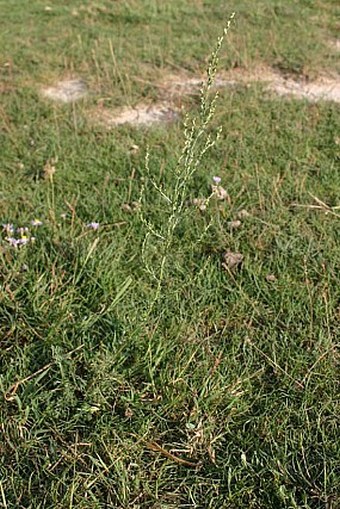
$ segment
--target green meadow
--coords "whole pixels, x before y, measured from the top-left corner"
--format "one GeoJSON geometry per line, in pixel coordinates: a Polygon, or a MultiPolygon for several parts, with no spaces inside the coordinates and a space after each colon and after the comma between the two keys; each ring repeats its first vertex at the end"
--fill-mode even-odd
{"type": "Polygon", "coordinates": [[[204,75],[232,11],[236,13],[218,55],[217,72],[255,73],[264,68],[297,82],[310,83],[325,77],[339,77],[339,3],[334,0],[116,0],[84,1],[0,0],[0,134],[1,140],[0,205],[0,507],[6,509],[340,509],[339,383],[340,305],[340,106],[336,101],[290,98],[268,93],[260,80],[220,88],[217,100],[212,86],[202,98],[198,89],[175,96],[176,114],[170,123],[106,125],[96,120],[99,114],[164,101],[170,77],[204,75]],[[65,79],[82,79],[87,91],[80,100],[63,103],[44,96],[43,90],[65,79]]]}

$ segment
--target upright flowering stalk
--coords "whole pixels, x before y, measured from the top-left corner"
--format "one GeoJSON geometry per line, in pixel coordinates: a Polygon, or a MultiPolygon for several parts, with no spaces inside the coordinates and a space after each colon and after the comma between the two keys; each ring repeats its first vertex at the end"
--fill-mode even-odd
{"type": "MultiPolygon", "coordinates": [[[[215,79],[219,60],[219,55],[225,37],[229,30],[234,14],[232,14],[222,34],[218,39],[214,50],[211,56],[207,72],[207,80],[203,83],[200,93],[201,98],[199,114],[190,121],[187,115],[184,124],[184,144],[174,172],[174,178],[171,188],[167,189],[163,186],[158,184],[150,175],[149,166],[149,153],[147,153],[145,166],[148,178],[145,185],[150,183],[164,202],[164,208],[167,213],[167,220],[158,227],[144,216],[142,203],[145,199],[145,186],[142,187],[140,199],[141,209],[141,218],[146,230],[145,238],[142,249],[142,256],[146,270],[152,277],[156,284],[154,297],[148,311],[149,315],[161,296],[162,287],[166,271],[170,249],[174,241],[175,233],[185,214],[185,209],[190,183],[198,169],[203,157],[216,143],[220,136],[221,128],[219,128],[213,137],[208,131],[208,127],[215,113],[217,97],[217,92],[210,100],[210,92],[215,79]],[[157,251],[159,263],[149,263],[148,248],[154,245],[157,240],[159,247],[157,251]]],[[[214,177],[215,186],[220,187],[220,177],[214,177]]]]}

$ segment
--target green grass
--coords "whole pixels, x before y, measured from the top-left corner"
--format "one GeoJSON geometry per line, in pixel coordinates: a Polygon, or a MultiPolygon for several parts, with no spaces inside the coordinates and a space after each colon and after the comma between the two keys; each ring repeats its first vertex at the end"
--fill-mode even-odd
{"type": "MultiPolygon", "coordinates": [[[[288,72],[311,75],[339,70],[339,63],[327,45],[338,29],[338,2],[276,1],[187,1],[59,2],[47,12],[43,1],[0,2],[3,88],[0,183],[0,221],[26,227],[37,216],[44,224],[35,229],[35,243],[12,250],[3,233],[0,248],[1,415],[0,456],[0,507],[33,509],[84,508],[336,509],[340,507],[339,390],[340,286],[339,209],[309,208],[320,200],[330,207],[340,206],[339,135],[339,106],[330,102],[314,104],[265,97],[260,85],[222,91],[211,130],[222,124],[222,138],[203,160],[188,190],[188,199],[209,196],[212,177],[219,174],[232,202],[211,202],[205,214],[193,208],[176,233],[160,298],[148,314],[155,290],[142,262],[142,245],[146,232],[138,213],[126,213],[121,204],[137,201],[146,176],[145,155],[150,146],[150,172],[155,181],[174,188],[173,172],[184,140],[181,122],[149,129],[121,128],[109,132],[88,122],[87,111],[103,97],[113,106],[157,97],[153,82],[177,68],[202,72],[215,40],[232,9],[238,16],[222,53],[221,68],[250,67],[261,61],[288,72]],[[93,96],[73,105],[55,105],[40,97],[39,87],[71,73],[87,78],[93,96]],[[241,270],[231,274],[221,268],[221,254],[227,250],[244,254],[241,270]],[[197,463],[197,468],[186,467],[147,446],[153,442],[181,458],[197,463]],[[250,213],[233,232],[228,225],[243,208],[250,213]],[[56,160],[53,178],[45,177],[47,162],[56,160]],[[97,232],[85,227],[91,221],[101,222],[97,232]],[[200,243],[196,242],[209,221],[212,225],[200,243]],[[110,55],[110,38],[116,59],[110,55]]],[[[157,194],[146,194],[148,216],[161,226],[167,219],[164,203],[157,194]]],[[[197,97],[185,101],[193,114],[198,110],[197,97]]],[[[157,268],[158,243],[150,256],[157,268]]]]}

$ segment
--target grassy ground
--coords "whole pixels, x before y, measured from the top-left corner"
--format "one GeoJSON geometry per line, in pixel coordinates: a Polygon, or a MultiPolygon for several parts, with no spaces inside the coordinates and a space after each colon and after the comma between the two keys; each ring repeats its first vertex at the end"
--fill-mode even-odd
{"type": "MultiPolygon", "coordinates": [[[[231,10],[236,9],[237,19],[223,51],[221,68],[250,67],[262,62],[288,72],[311,77],[339,70],[339,62],[328,44],[339,28],[337,1],[246,1],[230,2],[189,0],[99,2],[61,1],[47,10],[45,1],[0,2],[1,15],[2,76],[0,222],[29,227],[36,240],[17,249],[11,247],[2,232],[0,276],[1,379],[0,508],[226,508],[253,509],[276,508],[340,508],[339,389],[340,286],[339,209],[311,208],[306,205],[339,206],[339,105],[264,98],[260,85],[222,92],[212,128],[223,125],[221,140],[205,157],[189,187],[187,199],[209,196],[213,175],[219,175],[230,196],[230,203],[212,200],[206,212],[193,209],[177,230],[159,300],[148,314],[156,286],[145,271],[141,248],[146,231],[137,212],[129,212],[121,205],[137,201],[146,175],[144,160],[147,145],[150,149],[150,171],[155,181],[166,184],[171,193],[175,183],[172,175],[184,140],[181,123],[145,130],[123,127],[110,132],[88,123],[86,112],[100,101],[115,106],[157,97],[152,82],[177,69],[204,70],[212,46],[231,10]],[[74,105],[56,105],[40,97],[39,87],[71,74],[86,78],[93,95],[74,105]],[[221,268],[221,254],[227,250],[244,254],[242,269],[231,273],[221,268]],[[250,213],[234,231],[228,225],[244,208],[250,213]],[[93,220],[101,223],[98,231],[85,226],[93,220]],[[212,225],[201,242],[197,242],[208,223],[212,225]],[[40,226],[29,225],[35,217],[44,223],[40,226]],[[182,458],[196,465],[181,464],[182,458]]],[[[168,218],[163,201],[154,193],[146,195],[146,211],[162,227],[168,218]]],[[[147,253],[157,271],[159,242],[147,253]]],[[[186,102],[193,113],[199,108],[195,97],[186,102]]]]}

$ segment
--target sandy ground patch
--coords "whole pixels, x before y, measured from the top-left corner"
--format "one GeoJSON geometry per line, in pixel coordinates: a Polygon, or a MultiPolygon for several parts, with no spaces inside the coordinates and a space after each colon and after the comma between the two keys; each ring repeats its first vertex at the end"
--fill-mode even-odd
{"type": "Polygon", "coordinates": [[[155,103],[150,105],[142,104],[137,105],[134,107],[126,107],[116,110],[102,109],[97,109],[93,116],[95,120],[109,128],[125,124],[130,124],[138,126],[146,126],[151,124],[164,123],[170,122],[175,120],[179,117],[179,113],[173,105],[164,101],[165,102],[155,103]]]}
{"type": "MultiPolygon", "coordinates": [[[[175,74],[168,74],[161,81],[149,84],[158,90],[158,101],[152,104],[147,104],[143,102],[132,107],[125,106],[117,109],[111,109],[100,106],[88,113],[91,120],[110,129],[125,124],[129,124],[137,126],[146,126],[174,121],[180,117],[180,102],[181,98],[199,93],[206,76],[193,76],[182,72],[175,74]]],[[[219,73],[216,77],[213,87],[215,89],[225,89],[240,86],[249,86],[254,83],[261,83],[268,97],[274,95],[290,98],[303,99],[311,102],[324,101],[331,101],[340,103],[340,75],[325,76],[313,81],[305,79],[298,79],[281,74],[277,70],[264,66],[259,66],[253,69],[246,69],[238,68],[219,73]]],[[[47,87],[42,90],[43,96],[54,101],[68,103],[76,101],[86,96],[88,92],[86,83],[81,79],[69,79],[58,82],[55,86],[47,87]]]]}
{"type": "MultiPolygon", "coordinates": [[[[216,78],[214,85],[214,89],[233,87],[240,85],[249,85],[253,83],[263,83],[264,89],[282,96],[289,96],[301,99],[306,99],[312,102],[324,100],[340,102],[340,76],[319,78],[317,81],[298,80],[285,76],[270,68],[262,66],[252,70],[236,69],[229,71],[220,73],[216,78]]],[[[203,78],[194,78],[183,76],[179,76],[171,75],[160,86],[161,90],[167,91],[171,98],[182,95],[198,92],[201,87],[203,82],[203,78]]]]}
{"type": "Polygon", "coordinates": [[[337,39],[329,41],[329,45],[330,49],[335,50],[333,51],[339,52],[340,50],[340,39],[337,39]]]}
{"type": "Polygon", "coordinates": [[[313,82],[304,81],[306,82],[291,80],[293,79],[285,79],[279,76],[276,79],[266,85],[267,90],[271,91],[278,95],[294,97],[298,99],[305,99],[311,102],[317,102],[321,100],[326,101],[331,101],[340,103],[340,79],[322,78],[313,82]]]}
{"type": "MultiPolygon", "coordinates": [[[[198,93],[204,81],[204,76],[195,77],[182,73],[169,75],[161,81],[152,85],[158,89],[160,101],[149,106],[142,103],[132,108],[126,107],[116,110],[111,110],[104,108],[98,108],[92,117],[97,122],[110,128],[124,124],[130,124],[138,126],[146,126],[158,123],[175,121],[179,116],[180,110],[177,105],[180,98],[198,93]]],[[[326,100],[340,103],[340,76],[324,77],[315,81],[299,80],[283,75],[271,68],[261,66],[252,70],[236,69],[221,73],[215,78],[214,89],[220,89],[241,86],[249,86],[254,83],[261,83],[269,96],[273,94],[289,98],[305,99],[311,102],[326,100]]]]}
{"type": "Polygon", "coordinates": [[[67,103],[74,102],[86,96],[88,91],[87,86],[84,80],[80,79],[67,79],[65,80],[59,81],[56,85],[48,87],[42,89],[41,92],[43,96],[54,101],[67,103]]]}
{"type": "MultiPolygon", "coordinates": [[[[227,71],[221,71],[216,77],[212,88],[216,91],[216,89],[236,87],[239,85],[245,85],[260,81],[265,82],[271,82],[275,79],[277,75],[271,68],[264,66],[260,66],[250,70],[249,69],[237,68],[227,71]]],[[[169,74],[166,78],[156,85],[159,89],[161,94],[165,95],[169,98],[174,98],[179,96],[188,95],[199,92],[207,76],[193,77],[183,73],[177,74],[169,74]]]]}

